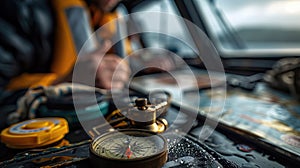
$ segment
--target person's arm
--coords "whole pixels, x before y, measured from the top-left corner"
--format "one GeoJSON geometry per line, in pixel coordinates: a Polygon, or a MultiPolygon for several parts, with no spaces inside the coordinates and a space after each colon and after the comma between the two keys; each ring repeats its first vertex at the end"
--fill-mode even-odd
{"type": "Polygon", "coordinates": [[[55,75],[51,73],[49,63],[51,62],[53,37],[53,14],[49,4],[48,0],[32,1],[2,0],[0,8],[0,59],[0,86],[1,90],[7,90],[5,89],[15,90],[27,88],[36,84],[37,85],[41,83],[51,83],[50,81],[54,80],[55,75]]]}
{"type": "MultiPolygon", "coordinates": [[[[22,73],[27,71],[33,66],[39,62],[33,61],[34,57],[34,48],[31,42],[19,33],[17,31],[14,27],[1,18],[0,20],[0,35],[1,39],[0,46],[0,85],[1,89],[10,89],[14,90],[29,87],[32,83],[37,82],[41,80],[41,74],[31,74],[27,73],[22,75],[22,73]]],[[[53,74],[49,74],[48,82],[52,77],[53,79],[53,74]]],[[[43,74],[43,78],[47,78],[47,75],[43,74]]]]}

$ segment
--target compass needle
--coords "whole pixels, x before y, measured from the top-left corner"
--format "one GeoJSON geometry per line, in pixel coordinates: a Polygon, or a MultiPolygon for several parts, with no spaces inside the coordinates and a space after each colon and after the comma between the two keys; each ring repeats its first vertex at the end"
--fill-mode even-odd
{"type": "Polygon", "coordinates": [[[129,160],[130,158],[131,157],[133,153],[130,148],[130,145],[126,150],[125,155],[126,155],[129,160]]]}

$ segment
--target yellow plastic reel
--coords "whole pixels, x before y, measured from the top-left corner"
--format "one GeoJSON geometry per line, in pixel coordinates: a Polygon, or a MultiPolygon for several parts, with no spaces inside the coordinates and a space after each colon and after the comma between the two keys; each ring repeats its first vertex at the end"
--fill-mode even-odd
{"type": "Polygon", "coordinates": [[[9,148],[22,149],[35,148],[45,146],[57,142],[62,139],[69,131],[68,124],[66,120],[62,118],[38,118],[36,119],[28,120],[13,125],[8,128],[4,129],[1,133],[1,141],[6,144],[9,148]]]}

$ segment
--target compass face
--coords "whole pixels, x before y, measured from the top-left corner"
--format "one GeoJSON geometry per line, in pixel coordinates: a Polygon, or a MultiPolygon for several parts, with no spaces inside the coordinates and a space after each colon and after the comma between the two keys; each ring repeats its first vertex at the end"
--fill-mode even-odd
{"type": "Polygon", "coordinates": [[[146,159],[160,154],[163,152],[165,152],[167,147],[165,139],[161,136],[155,135],[149,132],[135,131],[124,131],[122,132],[115,132],[106,134],[98,138],[93,142],[92,147],[94,151],[98,156],[110,159],[122,160],[126,161],[127,160],[137,160],[146,159]]]}

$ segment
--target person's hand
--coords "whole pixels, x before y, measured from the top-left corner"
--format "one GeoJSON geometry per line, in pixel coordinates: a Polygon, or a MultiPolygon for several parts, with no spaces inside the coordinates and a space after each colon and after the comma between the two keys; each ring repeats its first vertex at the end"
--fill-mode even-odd
{"type": "Polygon", "coordinates": [[[74,83],[75,82],[81,83],[105,89],[119,89],[123,88],[125,84],[128,80],[131,72],[128,63],[116,55],[114,54],[106,54],[106,51],[112,46],[108,43],[104,43],[101,48],[93,52],[86,55],[82,55],[77,62],[74,71],[75,78],[73,78],[74,83]]]}
{"type": "Polygon", "coordinates": [[[116,55],[112,54],[108,54],[103,57],[97,69],[96,76],[96,87],[98,87],[106,89],[119,89],[123,88],[125,83],[128,81],[130,74],[130,70],[129,66],[127,62],[122,60],[121,58],[116,55]]]}

